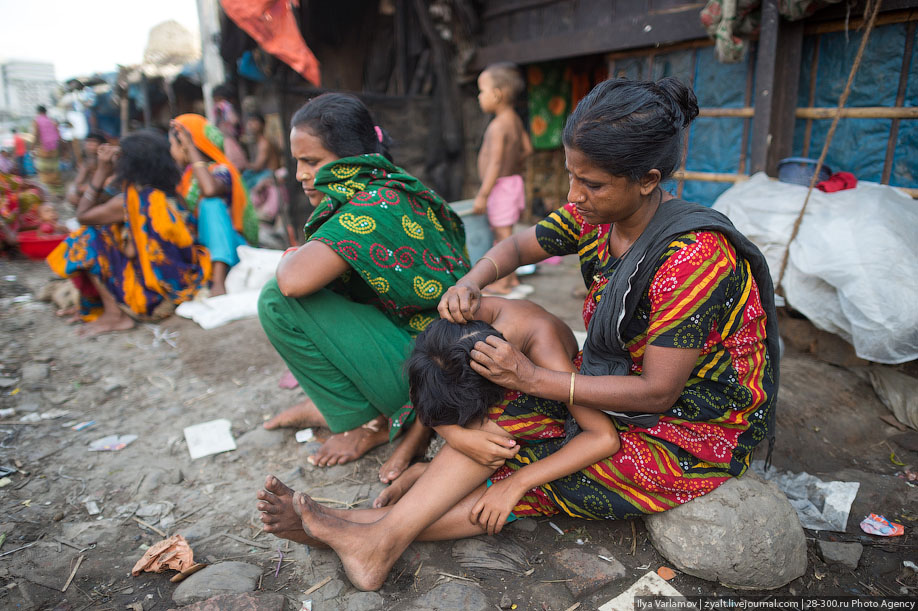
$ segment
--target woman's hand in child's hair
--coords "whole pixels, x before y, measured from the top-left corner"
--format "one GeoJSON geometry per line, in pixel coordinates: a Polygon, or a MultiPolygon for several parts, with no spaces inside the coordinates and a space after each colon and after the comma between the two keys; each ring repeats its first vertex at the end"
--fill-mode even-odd
{"type": "Polygon", "coordinates": [[[487,209],[487,202],[488,196],[481,194],[477,194],[474,200],[472,211],[473,214],[479,214],[477,215],[485,214],[487,209]]]}
{"type": "Polygon", "coordinates": [[[529,392],[529,383],[535,379],[536,367],[521,351],[506,341],[493,335],[487,337],[485,341],[478,341],[470,352],[472,369],[490,381],[502,387],[523,392],[529,392]]]}
{"type": "Polygon", "coordinates": [[[481,291],[477,284],[461,279],[453,286],[449,287],[442,297],[438,307],[438,312],[442,318],[454,323],[461,324],[474,320],[481,302],[481,291]]]}
{"type": "Polygon", "coordinates": [[[478,524],[487,530],[488,535],[493,535],[499,533],[507,522],[507,518],[511,515],[513,509],[525,492],[516,489],[515,480],[512,475],[495,483],[487,489],[471,510],[470,521],[478,524]]]}
{"type": "Polygon", "coordinates": [[[482,465],[496,470],[504,464],[507,459],[512,458],[516,455],[520,447],[518,443],[512,439],[496,433],[475,429],[468,429],[461,427],[456,427],[446,439],[448,444],[456,450],[482,465]]]}

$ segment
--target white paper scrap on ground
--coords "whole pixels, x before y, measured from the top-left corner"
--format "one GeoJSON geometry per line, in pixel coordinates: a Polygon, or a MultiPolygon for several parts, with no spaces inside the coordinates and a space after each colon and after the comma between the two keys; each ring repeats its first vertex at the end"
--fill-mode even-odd
{"type": "Polygon", "coordinates": [[[304,443],[310,441],[314,439],[314,434],[312,428],[306,428],[296,432],[295,436],[297,443],[304,443]]]}
{"type": "Polygon", "coordinates": [[[751,466],[753,470],[768,481],[774,482],[784,493],[796,511],[803,527],[813,530],[821,530],[845,532],[850,510],[861,483],[836,481],[825,482],[806,472],[795,473],[778,471],[772,468],[766,474],[763,461],[754,461],[751,466]]]}
{"type": "Polygon", "coordinates": [[[190,455],[192,460],[202,457],[223,452],[235,450],[236,446],[231,430],[231,422],[226,419],[219,419],[190,426],[184,428],[184,434],[190,455]]]}
{"type": "Polygon", "coordinates": [[[668,583],[655,572],[651,570],[621,594],[599,607],[599,611],[632,611],[637,608],[634,600],[636,596],[672,597],[680,601],[679,609],[697,609],[697,607],[690,603],[681,593],[668,583]]]}

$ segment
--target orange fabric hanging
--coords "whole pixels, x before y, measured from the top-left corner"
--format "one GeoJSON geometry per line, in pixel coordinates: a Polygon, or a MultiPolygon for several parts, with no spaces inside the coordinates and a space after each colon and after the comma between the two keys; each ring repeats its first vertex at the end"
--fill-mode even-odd
{"type": "MultiPolygon", "coordinates": [[[[226,14],[243,30],[258,42],[263,49],[283,61],[316,86],[321,86],[319,62],[315,56],[305,44],[287,0],[221,0],[221,4],[226,14]]],[[[293,0],[295,5],[299,5],[298,0],[293,0]]]]}

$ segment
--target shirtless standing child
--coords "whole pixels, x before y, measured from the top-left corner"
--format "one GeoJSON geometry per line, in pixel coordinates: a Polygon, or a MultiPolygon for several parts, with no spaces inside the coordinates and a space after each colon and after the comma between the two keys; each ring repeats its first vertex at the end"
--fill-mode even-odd
{"type": "MultiPolygon", "coordinates": [[[[494,115],[485,132],[477,163],[481,185],[475,198],[473,212],[477,214],[487,213],[496,243],[508,238],[525,205],[525,193],[522,175],[522,162],[533,151],[530,139],[521,119],[514,109],[515,101],[523,90],[524,83],[517,67],[511,63],[498,63],[488,66],[478,77],[479,103],[483,112],[494,115]]],[[[486,287],[486,291],[496,294],[508,294],[519,282],[516,273],[512,274],[486,287]]]]}

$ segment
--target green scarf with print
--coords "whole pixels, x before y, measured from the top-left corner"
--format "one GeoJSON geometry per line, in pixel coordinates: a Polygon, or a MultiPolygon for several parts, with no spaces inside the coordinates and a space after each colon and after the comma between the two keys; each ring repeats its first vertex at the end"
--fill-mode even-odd
{"type": "Polygon", "coordinates": [[[322,241],[348,262],[352,269],[341,278],[355,300],[374,304],[412,335],[417,335],[438,317],[436,308],[443,293],[469,270],[464,228],[460,219],[435,192],[378,153],[340,159],[321,168],[315,177],[315,188],[326,195],[307,221],[304,231],[307,240],[322,241]]]}

